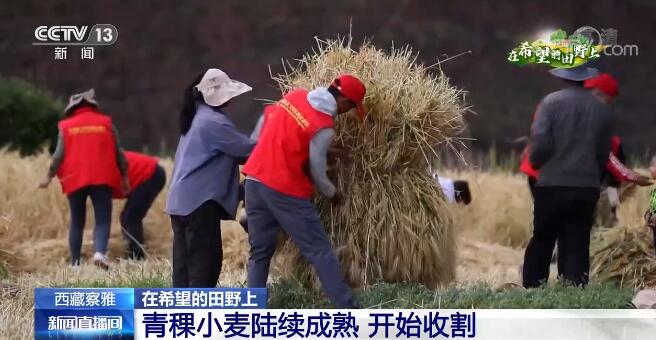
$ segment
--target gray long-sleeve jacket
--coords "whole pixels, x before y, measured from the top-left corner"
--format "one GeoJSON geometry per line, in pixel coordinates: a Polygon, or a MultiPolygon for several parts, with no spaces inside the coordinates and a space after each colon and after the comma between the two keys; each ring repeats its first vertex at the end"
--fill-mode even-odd
{"type": "Polygon", "coordinates": [[[534,167],[540,170],[537,186],[587,187],[600,188],[602,176],[611,148],[611,140],[614,123],[614,117],[611,107],[596,97],[587,89],[580,87],[571,87],[549,94],[543,99],[538,108],[531,132],[530,151],[529,158],[534,167]]]}

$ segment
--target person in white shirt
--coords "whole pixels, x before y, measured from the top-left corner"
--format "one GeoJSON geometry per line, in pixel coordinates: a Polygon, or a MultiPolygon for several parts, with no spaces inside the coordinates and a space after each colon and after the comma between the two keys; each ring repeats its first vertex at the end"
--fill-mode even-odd
{"type": "Polygon", "coordinates": [[[438,176],[437,174],[433,174],[433,178],[437,180],[446,198],[449,203],[461,203],[465,205],[469,205],[472,199],[471,194],[469,187],[468,182],[463,180],[456,180],[449,178],[438,176]]]}

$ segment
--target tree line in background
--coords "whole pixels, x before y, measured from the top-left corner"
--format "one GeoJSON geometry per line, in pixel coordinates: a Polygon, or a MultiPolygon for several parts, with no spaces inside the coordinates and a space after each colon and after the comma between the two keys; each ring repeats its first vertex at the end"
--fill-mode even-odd
{"type": "Polygon", "coordinates": [[[64,106],[62,102],[46,90],[24,81],[16,79],[0,78],[0,147],[5,147],[11,150],[17,150],[22,156],[31,155],[41,151],[45,146],[52,150],[56,142],[58,130],[57,123],[61,119],[64,106]]]}
{"type": "Polygon", "coordinates": [[[555,2],[461,0],[456,1],[404,0],[337,0],[330,2],[288,0],[158,1],[104,1],[84,2],[53,0],[47,2],[5,0],[0,3],[0,13],[6,14],[0,22],[0,75],[21,78],[50,90],[61,99],[78,90],[94,86],[103,112],[112,115],[126,147],[170,154],[177,143],[177,119],[184,87],[200,72],[208,67],[220,67],[233,77],[251,85],[255,91],[231,104],[228,113],[242,131],[249,132],[262,111],[262,102],[255,99],[278,99],[281,93],[270,77],[269,66],[274,74],[284,72],[280,59],[293,60],[314,47],[314,37],[325,38],[352,34],[355,47],[366,38],[382,49],[409,44],[419,53],[418,61],[429,65],[466,51],[471,53],[442,63],[434,69],[444,71],[455,86],[468,92],[466,98],[474,111],[465,117],[469,126],[466,136],[475,140],[469,146],[473,153],[486,153],[493,145],[501,156],[514,149],[513,140],[528,134],[532,115],[541,97],[561,86],[560,82],[547,74],[544,67],[518,67],[507,62],[507,53],[522,41],[532,39],[540,30],[561,28],[570,33],[582,25],[618,29],[618,43],[639,45],[639,56],[603,57],[598,66],[620,81],[620,95],[615,105],[618,116],[618,131],[631,155],[646,155],[656,148],[656,141],[648,127],[656,125],[656,96],[651,96],[656,66],[652,61],[656,46],[653,42],[656,18],[656,2],[645,0],[604,0],[593,2],[566,0],[555,2]],[[35,26],[61,24],[75,25],[111,23],[119,29],[117,45],[96,48],[94,61],[80,60],[79,49],[70,47],[68,61],[54,60],[52,47],[32,46],[35,26]]]}

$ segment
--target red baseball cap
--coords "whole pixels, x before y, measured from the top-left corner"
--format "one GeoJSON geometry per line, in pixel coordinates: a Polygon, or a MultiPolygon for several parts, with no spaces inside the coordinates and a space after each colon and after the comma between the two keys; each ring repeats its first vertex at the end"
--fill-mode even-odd
{"type": "Polygon", "coordinates": [[[603,73],[596,77],[588,79],[584,83],[585,88],[593,89],[597,89],[603,92],[608,96],[612,98],[616,97],[618,94],[618,81],[609,74],[603,73]]]}
{"type": "Polygon", "coordinates": [[[341,95],[355,103],[357,108],[358,116],[363,119],[366,111],[363,102],[366,92],[366,88],[362,81],[356,77],[348,74],[344,74],[336,78],[331,85],[338,89],[341,95]]]}

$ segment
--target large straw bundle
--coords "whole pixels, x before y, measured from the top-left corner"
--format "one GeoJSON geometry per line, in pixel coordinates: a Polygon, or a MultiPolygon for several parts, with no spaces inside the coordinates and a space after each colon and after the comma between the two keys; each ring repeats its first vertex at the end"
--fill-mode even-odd
{"type": "Polygon", "coordinates": [[[656,258],[653,246],[652,232],[647,227],[615,228],[599,233],[593,240],[591,274],[598,281],[615,281],[624,286],[641,288],[646,287],[656,287],[656,258]]]}
{"type": "MultiPolygon", "coordinates": [[[[350,49],[350,42],[338,41],[319,42],[318,50],[303,57],[298,65],[289,67],[285,74],[276,78],[283,92],[296,88],[312,89],[317,86],[327,86],[334,77],[342,73],[351,73],[362,79],[367,87],[366,103],[368,113],[363,125],[352,115],[340,116],[336,121],[336,143],[350,151],[351,161],[337,160],[336,186],[345,195],[345,202],[336,207],[321,197],[317,200],[323,222],[339,256],[348,281],[357,287],[381,281],[394,282],[420,282],[431,288],[451,282],[455,274],[455,247],[453,223],[440,188],[431,177],[430,169],[437,156],[436,149],[450,145],[463,128],[464,93],[449,85],[447,77],[440,72],[436,75],[430,74],[428,68],[418,64],[410,48],[394,49],[388,54],[367,43],[357,51],[350,49]]],[[[306,283],[313,273],[297,253],[288,268],[294,268],[295,277],[306,283]]]]}

